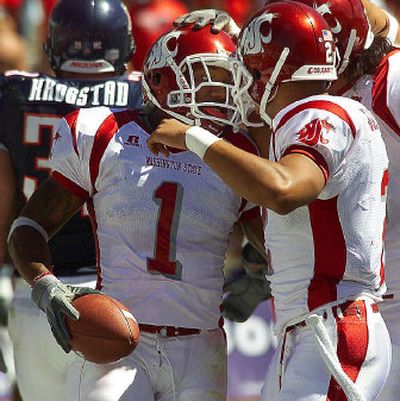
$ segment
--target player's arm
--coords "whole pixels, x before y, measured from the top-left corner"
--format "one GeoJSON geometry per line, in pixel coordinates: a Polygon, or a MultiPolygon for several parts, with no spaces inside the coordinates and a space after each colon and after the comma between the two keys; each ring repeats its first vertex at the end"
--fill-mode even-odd
{"type": "Polygon", "coordinates": [[[261,254],[264,259],[267,259],[267,256],[264,243],[264,232],[263,223],[261,217],[257,216],[256,218],[242,221],[240,223],[242,230],[245,235],[247,239],[256,250],[261,254]]]}
{"type": "Polygon", "coordinates": [[[168,157],[169,152],[165,145],[183,149],[189,149],[198,155],[220,176],[222,180],[238,194],[253,203],[272,210],[280,214],[286,214],[301,206],[311,203],[321,193],[325,185],[325,175],[318,165],[308,157],[300,153],[290,154],[283,157],[277,162],[264,159],[242,150],[198,127],[192,127],[188,129],[186,125],[170,118],[162,121],[157,128],[148,139],[148,147],[155,154],[161,153],[168,157]]]}
{"type": "MultiPolygon", "coordinates": [[[[12,291],[11,276],[12,270],[5,264],[7,252],[7,236],[11,223],[15,216],[16,212],[16,188],[17,186],[15,173],[9,152],[0,144],[0,271],[0,327],[6,327],[10,300],[10,295],[12,291]]],[[[7,372],[7,367],[0,349],[0,372],[7,372]]]]}
{"type": "Polygon", "coordinates": [[[23,278],[31,284],[36,276],[51,270],[51,255],[46,236],[50,238],[76,213],[83,204],[85,202],[65,189],[50,177],[36,190],[22,211],[20,217],[29,219],[35,223],[45,231],[43,232],[29,225],[19,225],[12,231],[9,240],[9,249],[15,265],[23,278]]]}
{"type": "Polygon", "coordinates": [[[10,155],[8,151],[0,147],[0,265],[4,264],[7,252],[7,237],[11,223],[15,217],[17,212],[16,207],[16,191],[17,185],[15,172],[10,155]]]}
{"type": "Polygon", "coordinates": [[[299,154],[292,154],[285,156],[277,162],[263,159],[240,150],[225,142],[217,141],[205,154],[204,161],[232,188],[239,194],[257,204],[281,214],[286,214],[301,206],[311,203],[318,196],[325,186],[325,178],[323,173],[315,162],[306,156],[299,154]]]}
{"type": "Polygon", "coordinates": [[[79,313],[74,307],[71,302],[75,297],[90,293],[97,293],[99,292],[85,287],[76,287],[64,284],[51,274],[51,254],[47,241],[83,206],[84,200],[72,194],[51,178],[48,178],[34,193],[21,213],[20,217],[14,221],[10,231],[9,242],[9,250],[15,265],[22,276],[32,287],[32,299],[47,316],[53,335],[60,346],[67,352],[71,351],[70,339],[65,320],[66,316],[76,321],[79,317],[79,313]]]}
{"type": "Polygon", "coordinates": [[[365,9],[372,29],[375,35],[380,36],[386,37],[391,40],[392,43],[396,45],[400,45],[400,31],[398,22],[396,18],[369,0],[362,0],[365,9]]]}

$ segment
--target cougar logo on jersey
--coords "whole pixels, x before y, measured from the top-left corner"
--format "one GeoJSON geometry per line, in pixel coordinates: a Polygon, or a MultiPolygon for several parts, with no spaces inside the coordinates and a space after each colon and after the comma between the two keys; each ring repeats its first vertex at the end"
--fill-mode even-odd
{"type": "Polygon", "coordinates": [[[339,21],[335,18],[334,18],[332,13],[330,9],[331,4],[328,2],[329,3],[322,4],[318,7],[315,3],[314,5],[314,9],[321,15],[322,15],[325,19],[327,14],[329,14],[330,18],[333,18],[336,24],[334,27],[333,24],[329,24],[331,25],[331,31],[335,34],[337,34],[342,31],[342,27],[339,21]]]}
{"type": "Polygon", "coordinates": [[[147,61],[147,67],[151,69],[154,68],[160,68],[164,67],[168,65],[168,59],[172,60],[177,54],[178,50],[178,43],[177,39],[181,34],[181,32],[171,32],[166,35],[154,45],[151,53],[147,61]],[[172,48],[170,47],[175,46],[172,48]]]}
{"type": "Polygon", "coordinates": [[[329,140],[323,135],[328,133],[334,130],[334,126],[325,119],[324,120],[318,119],[314,119],[298,132],[299,140],[307,145],[311,146],[315,146],[319,141],[323,144],[329,143],[329,140]]]}
{"type": "MultiPolygon", "coordinates": [[[[244,30],[242,38],[240,42],[240,47],[239,51],[242,55],[262,53],[264,51],[261,44],[267,44],[271,42],[272,38],[272,31],[270,26],[267,35],[263,35],[262,32],[265,29],[261,29],[261,25],[266,22],[270,25],[273,19],[276,18],[276,14],[268,13],[268,14],[264,14],[257,18],[252,21],[244,30]]],[[[263,28],[267,25],[265,24],[263,28]]]]}

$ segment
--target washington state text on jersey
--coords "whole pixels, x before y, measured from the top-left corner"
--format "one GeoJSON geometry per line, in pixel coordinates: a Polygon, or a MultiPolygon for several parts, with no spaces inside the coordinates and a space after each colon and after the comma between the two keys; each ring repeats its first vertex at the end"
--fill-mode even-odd
{"type": "Polygon", "coordinates": [[[172,169],[185,172],[196,175],[201,175],[201,171],[202,167],[201,166],[186,162],[184,163],[177,161],[151,156],[147,156],[146,159],[146,165],[158,167],[163,168],[172,169]]]}

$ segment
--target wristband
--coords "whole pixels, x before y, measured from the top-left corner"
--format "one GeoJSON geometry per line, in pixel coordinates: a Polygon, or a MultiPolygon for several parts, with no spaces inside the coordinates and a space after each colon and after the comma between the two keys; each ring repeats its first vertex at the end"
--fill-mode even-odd
{"type": "Polygon", "coordinates": [[[29,218],[24,216],[21,216],[14,220],[14,221],[10,228],[10,230],[7,238],[7,242],[9,242],[11,236],[15,229],[21,226],[29,226],[36,230],[37,231],[42,235],[46,242],[48,242],[49,238],[49,237],[46,231],[40,224],[33,220],[29,218]]]}
{"type": "Polygon", "coordinates": [[[54,274],[50,271],[44,271],[33,279],[32,284],[31,286],[33,287],[39,280],[48,275],[52,275],[54,274]]]}
{"type": "Polygon", "coordinates": [[[188,149],[197,155],[198,155],[202,160],[206,152],[209,147],[216,142],[217,142],[223,139],[218,137],[206,130],[200,127],[195,126],[188,129],[185,134],[185,144],[188,149]]]}

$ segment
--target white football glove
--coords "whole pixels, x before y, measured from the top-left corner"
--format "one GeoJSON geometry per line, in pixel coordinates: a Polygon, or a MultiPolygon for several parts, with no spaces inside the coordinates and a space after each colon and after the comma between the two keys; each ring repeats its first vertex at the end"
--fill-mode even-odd
{"type": "Polygon", "coordinates": [[[211,33],[217,33],[223,30],[229,35],[232,39],[237,40],[240,32],[240,28],[238,26],[228,13],[224,11],[213,9],[203,9],[190,12],[179,17],[172,23],[176,26],[184,26],[189,24],[194,23],[193,30],[197,30],[202,28],[208,24],[211,24],[211,33]]]}
{"type": "Polygon", "coordinates": [[[46,275],[36,281],[32,288],[31,298],[38,306],[41,310],[45,312],[53,334],[57,342],[63,349],[67,353],[71,351],[70,339],[65,320],[65,316],[75,321],[79,319],[79,312],[71,303],[74,298],[88,294],[99,294],[102,292],[86,287],[80,287],[64,284],[53,275],[46,275]]]}
{"type": "Polygon", "coordinates": [[[246,244],[242,251],[242,262],[244,267],[240,273],[235,275],[224,283],[224,290],[227,294],[223,301],[223,310],[222,315],[230,320],[238,322],[244,322],[251,316],[258,305],[271,297],[271,293],[270,284],[267,278],[268,264],[258,252],[250,244],[246,244]]]}

